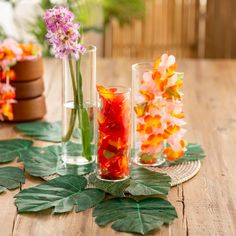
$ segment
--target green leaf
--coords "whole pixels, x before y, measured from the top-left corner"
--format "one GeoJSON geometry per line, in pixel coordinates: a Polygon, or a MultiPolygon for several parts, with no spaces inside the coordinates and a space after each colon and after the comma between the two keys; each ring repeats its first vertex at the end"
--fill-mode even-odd
{"type": "Polygon", "coordinates": [[[125,193],[129,193],[134,196],[139,196],[162,195],[167,195],[170,189],[171,185],[170,186],[171,178],[167,174],[161,173],[157,173],[140,167],[138,168],[131,168],[131,175],[129,179],[123,181],[115,182],[103,181],[97,178],[94,174],[89,177],[90,182],[97,188],[102,190],[115,196],[124,197],[125,193]]]}
{"type": "Polygon", "coordinates": [[[25,179],[24,174],[22,170],[16,167],[2,167],[4,168],[0,168],[0,193],[4,191],[5,191],[6,187],[8,189],[13,189],[18,188],[21,184],[25,183],[25,179]]]}
{"type": "Polygon", "coordinates": [[[10,140],[1,140],[0,143],[0,163],[3,163],[11,161],[18,157],[21,158],[22,153],[26,150],[27,150],[31,147],[33,143],[31,140],[19,139],[12,139],[10,140]]]}
{"type": "Polygon", "coordinates": [[[117,198],[105,201],[104,201],[96,206],[93,212],[93,216],[96,217],[96,223],[100,226],[105,226],[111,223],[114,230],[124,232],[145,234],[150,231],[158,228],[164,224],[168,224],[174,220],[177,216],[175,208],[166,200],[159,198],[150,198],[138,201],[131,199],[126,199],[117,198]]]}
{"type": "Polygon", "coordinates": [[[6,33],[1,25],[0,26],[0,41],[2,41],[7,38],[7,37],[6,33]]]}
{"type": "Polygon", "coordinates": [[[35,176],[39,176],[41,177],[56,174],[57,172],[58,153],[59,153],[60,146],[54,145],[43,148],[35,147],[31,147],[21,160],[24,162],[25,167],[25,171],[29,173],[30,175],[35,176]]]}
{"type": "Polygon", "coordinates": [[[22,132],[23,132],[24,135],[32,137],[38,140],[53,142],[60,142],[61,140],[61,123],[59,122],[30,122],[26,123],[16,124],[16,129],[22,132]]]}
{"type": "Polygon", "coordinates": [[[90,122],[87,110],[86,109],[84,106],[83,97],[83,91],[82,87],[84,86],[82,84],[83,82],[80,68],[81,60],[82,59],[80,59],[76,61],[76,73],[77,91],[77,95],[79,108],[78,111],[79,122],[79,126],[81,130],[82,148],[83,152],[82,155],[89,161],[93,160],[92,159],[91,146],[91,132],[92,130],[90,126],[90,122]]]}
{"type": "Polygon", "coordinates": [[[93,184],[95,187],[113,195],[114,196],[124,197],[125,195],[125,189],[129,186],[130,182],[130,180],[129,179],[122,181],[117,182],[103,181],[97,178],[95,174],[93,174],[89,176],[89,182],[93,184]]]}
{"type": "Polygon", "coordinates": [[[85,188],[87,184],[87,181],[83,176],[67,175],[66,176],[62,176],[49,181],[31,188],[26,189],[17,194],[15,203],[17,207],[19,213],[28,212],[36,212],[51,208],[54,208],[54,213],[60,213],[67,212],[71,211],[76,203],[77,199],[79,195],[85,188]]]}
{"type": "Polygon", "coordinates": [[[165,164],[169,165],[174,165],[189,161],[194,161],[203,159],[206,156],[202,147],[201,146],[201,145],[194,143],[189,143],[187,146],[187,151],[185,153],[184,157],[178,160],[174,161],[170,161],[165,164]]]}
{"type": "Polygon", "coordinates": [[[104,0],[100,2],[103,8],[104,19],[106,24],[113,18],[116,18],[119,22],[122,25],[126,23],[128,23],[133,19],[139,19],[143,17],[145,12],[145,1],[143,0],[128,1],[126,0],[104,0]]]}
{"type": "Polygon", "coordinates": [[[144,196],[156,195],[160,194],[161,195],[167,195],[170,189],[171,185],[171,177],[166,174],[162,173],[158,173],[148,170],[144,168],[139,167],[137,168],[133,168],[131,172],[131,175],[130,184],[128,188],[126,188],[126,191],[135,196],[146,195],[144,196]]]}
{"type": "Polygon", "coordinates": [[[80,115],[81,117],[81,134],[83,149],[83,156],[84,156],[90,161],[92,157],[91,156],[91,135],[90,124],[88,114],[86,109],[84,108],[82,109],[80,109],[79,117],[80,115]]]}
{"type": "Polygon", "coordinates": [[[0,187],[0,194],[6,191],[6,188],[1,186],[0,187]]]}
{"type": "MultiPolygon", "coordinates": [[[[24,161],[25,167],[25,171],[29,173],[30,175],[35,176],[42,177],[51,175],[56,174],[62,175],[71,174],[75,174],[82,175],[93,171],[95,167],[93,163],[86,165],[81,166],[77,165],[68,165],[70,164],[65,165],[62,161],[60,157],[62,154],[62,149],[61,145],[51,145],[43,148],[37,147],[31,147],[24,155],[24,157],[20,160],[24,161]]],[[[70,155],[74,155],[78,154],[76,149],[78,149],[78,145],[71,142],[67,144],[68,151],[70,155]]]]}
{"type": "Polygon", "coordinates": [[[105,193],[102,191],[98,189],[94,189],[90,188],[92,189],[86,189],[78,195],[77,202],[76,212],[80,212],[93,207],[102,201],[105,197],[105,193]]]}

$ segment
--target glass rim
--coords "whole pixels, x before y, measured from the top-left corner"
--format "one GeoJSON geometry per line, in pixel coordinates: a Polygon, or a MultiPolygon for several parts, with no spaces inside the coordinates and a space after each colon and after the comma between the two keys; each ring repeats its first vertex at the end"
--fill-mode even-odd
{"type": "MultiPolygon", "coordinates": [[[[131,88],[129,87],[121,86],[117,85],[119,86],[104,86],[105,89],[110,89],[114,88],[117,89],[121,89],[125,91],[119,92],[120,91],[115,91],[114,94],[127,94],[131,92],[131,88]]],[[[107,94],[110,92],[103,91],[105,92],[101,92],[97,91],[98,94],[107,94]]]]}
{"type": "Polygon", "coordinates": [[[133,64],[132,65],[132,70],[136,70],[136,72],[139,68],[139,67],[143,66],[147,66],[152,67],[153,66],[153,62],[149,61],[144,62],[146,61],[142,62],[140,62],[133,64]]]}
{"type": "Polygon", "coordinates": [[[91,52],[95,52],[97,49],[95,45],[91,44],[82,44],[86,49],[86,50],[84,54],[91,52]]]}
{"type": "MultiPolygon", "coordinates": [[[[138,71],[139,69],[139,67],[143,66],[147,66],[148,68],[148,66],[152,68],[152,67],[154,63],[150,61],[145,61],[147,62],[141,62],[133,64],[132,65],[132,70],[138,71]]],[[[180,71],[175,71],[174,74],[180,75],[184,75],[184,72],[180,71]]]]}

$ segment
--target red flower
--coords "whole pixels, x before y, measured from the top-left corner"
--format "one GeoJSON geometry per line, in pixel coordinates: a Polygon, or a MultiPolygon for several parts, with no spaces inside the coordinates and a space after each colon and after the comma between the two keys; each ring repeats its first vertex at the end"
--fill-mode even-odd
{"type": "Polygon", "coordinates": [[[97,89],[99,93],[101,107],[98,112],[98,128],[99,132],[98,149],[98,163],[100,172],[100,176],[105,179],[116,180],[124,178],[129,175],[128,157],[129,153],[129,149],[130,115],[130,101],[128,97],[124,94],[116,93],[116,89],[107,89],[102,86],[98,86],[97,89]]]}

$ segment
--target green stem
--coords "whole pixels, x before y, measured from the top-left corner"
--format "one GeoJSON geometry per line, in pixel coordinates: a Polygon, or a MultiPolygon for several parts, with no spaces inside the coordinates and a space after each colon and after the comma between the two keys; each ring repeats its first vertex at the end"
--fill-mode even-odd
{"type": "Polygon", "coordinates": [[[72,58],[70,55],[68,59],[69,60],[70,74],[71,74],[72,84],[74,100],[74,109],[72,109],[70,116],[70,118],[69,127],[67,132],[65,136],[62,137],[62,141],[65,142],[69,141],[73,132],[75,124],[76,118],[76,109],[78,102],[77,94],[76,81],[75,74],[73,68],[72,58]]]}
{"type": "Polygon", "coordinates": [[[73,64],[71,55],[69,55],[69,64],[72,81],[72,83],[74,98],[74,103],[75,109],[78,103],[77,92],[76,81],[75,74],[73,68],[73,64]]]}
{"type": "Polygon", "coordinates": [[[72,109],[70,117],[69,128],[65,136],[62,137],[62,142],[66,142],[70,140],[72,134],[74,129],[76,118],[76,113],[77,115],[76,109],[72,109]]]}
{"type": "Polygon", "coordinates": [[[82,147],[83,148],[82,155],[87,158],[86,159],[90,161],[91,159],[91,136],[90,123],[86,107],[84,107],[83,95],[82,86],[82,78],[80,70],[80,64],[81,60],[76,61],[76,77],[74,72],[73,67],[72,57],[70,55],[68,59],[69,60],[69,64],[72,82],[73,91],[74,99],[74,109],[72,109],[71,115],[70,117],[69,128],[66,135],[61,139],[65,142],[68,141],[73,133],[74,128],[76,119],[76,114],[78,110],[78,113],[79,127],[81,131],[82,147]]]}
{"type": "Polygon", "coordinates": [[[78,99],[79,107],[82,108],[83,108],[83,98],[82,83],[82,78],[80,70],[80,58],[77,62],[76,67],[77,71],[76,73],[77,77],[78,91],[78,99]]]}

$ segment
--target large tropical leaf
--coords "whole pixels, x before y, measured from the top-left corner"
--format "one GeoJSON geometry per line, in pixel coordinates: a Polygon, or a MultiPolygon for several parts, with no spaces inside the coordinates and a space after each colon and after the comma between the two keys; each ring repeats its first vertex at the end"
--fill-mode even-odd
{"type": "Polygon", "coordinates": [[[61,123],[59,122],[30,122],[26,123],[16,124],[16,129],[22,132],[23,132],[24,135],[32,137],[38,140],[53,142],[60,142],[61,140],[61,123]]]}
{"type": "Polygon", "coordinates": [[[133,168],[131,172],[130,184],[126,190],[126,191],[135,196],[144,195],[162,195],[167,195],[170,189],[171,185],[171,177],[166,174],[162,173],[158,173],[148,170],[144,168],[139,167],[137,168],[133,168]]]}
{"type": "Polygon", "coordinates": [[[0,193],[4,192],[7,189],[13,189],[17,188],[26,181],[25,180],[24,174],[22,170],[16,167],[3,167],[1,168],[0,169],[0,193]]]}
{"type": "Polygon", "coordinates": [[[144,168],[139,167],[137,168],[131,168],[131,174],[130,178],[124,181],[118,182],[113,182],[103,181],[99,179],[94,175],[90,175],[90,181],[95,187],[100,189],[115,196],[121,196],[119,197],[125,196],[125,193],[129,193],[134,196],[138,196],[163,195],[167,195],[170,189],[170,185],[171,179],[167,174],[153,172],[144,168]]]}
{"type": "Polygon", "coordinates": [[[24,163],[25,167],[25,171],[29,173],[29,174],[33,176],[37,176],[41,177],[56,174],[57,172],[58,155],[59,151],[59,146],[57,145],[54,145],[42,148],[38,147],[32,147],[25,153],[21,159],[24,163]]]}
{"type": "Polygon", "coordinates": [[[76,212],[80,212],[93,207],[95,206],[103,200],[104,200],[105,196],[105,192],[101,191],[103,190],[92,188],[88,189],[86,189],[78,195],[76,203],[77,204],[76,208],[76,212]]]}
{"type": "MultiPolygon", "coordinates": [[[[24,154],[21,160],[24,161],[25,167],[25,171],[34,176],[42,177],[51,175],[56,174],[62,175],[71,174],[75,174],[82,175],[90,172],[94,170],[95,166],[93,163],[86,165],[81,166],[77,165],[66,165],[62,162],[61,158],[62,152],[62,147],[59,145],[51,145],[46,147],[32,147],[26,152],[24,154]]],[[[68,143],[67,150],[70,155],[74,155],[78,154],[77,147],[77,145],[73,143],[68,143]]]]}
{"type": "Polygon", "coordinates": [[[16,200],[15,202],[19,213],[26,212],[35,212],[40,211],[54,207],[54,213],[59,213],[71,211],[75,203],[75,198],[81,191],[85,189],[87,182],[84,177],[78,176],[69,175],[67,176],[63,176],[44,183],[28,189],[22,191],[16,195],[16,200]]]}
{"type": "Polygon", "coordinates": [[[137,201],[133,199],[115,198],[110,200],[104,201],[96,206],[93,212],[93,216],[96,217],[96,223],[100,226],[105,226],[110,223],[112,223],[112,228],[117,231],[127,232],[132,233],[137,233],[144,234],[154,229],[159,228],[162,224],[167,224],[173,221],[177,216],[175,208],[166,200],[159,198],[148,198],[143,200],[137,201]]]}
{"type": "Polygon", "coordinates": [[[89,176],[89,182],[97,188],[102,190],[108,193],[109,193],[114,196],[120,197],[124,197],[125,195],[125,190],[129,185],[130,184],[130,180],[128,179],[123,181],[117,182],[103,181],[97,178],[95,174],[93,174],[89,176]]]}
{"type": "Polygon", "coordinates": [[[174,165],[189,161],[194,161],[203,159],[206,156],[204,151],[201,145],[194,143],[189,143],[187,146],[187,151],[185,153],[184,157],[180,159],[175,161],[171,161],[167,162],[167,165],[174,165]]]}
{"type": "Polygon", "coordinates": [[[84,192],[87,185],[87,181],[84,177],[80,176],[72,175],[65,175],[67,176],[62,176],[49,181],[31,188],[26,189],[17,194],[15,203],[17,207],[19,213],[28,212],[36,212],[51,208],[54,208],[54,213],[61,213],[68,212],[72,210],[75,204],[81,204],[81,206],[78,205],[79,210],[86,209],[90,207],[95,205],[105,197],[105,194],[100,190],[86,190],[85,194],[84,192]],[[85,203],[84,198],[86,194],[89,198],[90,203],[85,203]]]}
{"type": "Polygon", "coordinates": [[[19,139],[12,139],[8,140],[1,140],[0,143],[0,163],[3,163],[11,161],[18,157],[21,158],[21,156],[23,152],[31,147],[33,143],[31,140],[19,139]]]}

